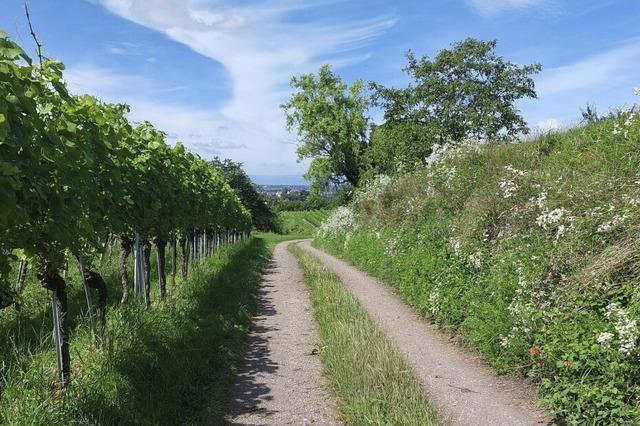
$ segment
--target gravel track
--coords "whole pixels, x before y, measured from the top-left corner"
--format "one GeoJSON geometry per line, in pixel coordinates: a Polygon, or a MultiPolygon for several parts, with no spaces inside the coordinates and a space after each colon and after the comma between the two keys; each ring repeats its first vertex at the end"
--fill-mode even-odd
{"type": "Polygon", "coordinates": [[[245,364],[239,374],[226,420],[228,424],[241,425],[301,425],[312,424],[337,425],[335,403],[325,383],[320,359],[311,352],[320,340],[314,320],[308,289],[303,280],[303,275],[295,257],[287,249],[288,241],[276,246],[271,264],[265,273],[259,290],[258,310],[249,331],[246,346],[245,364]]]}
{"type": "Polygon", "coordinates": [[[420,315],[407,305],[389,287],[346,263],[311,246],[309,240],[298,244],[317,258],[340,278],[386,335],[406,357],[412,367],[415,377],[423,386],[432,404],[440,413],[445,422],[456,425],[509,425],[542,425],[550,423],[545,413],[535,405],[536,389],[527,381],[496,375],[487,364],[478,357],[451,343],[450,339],[424,320],[420,315]]]}

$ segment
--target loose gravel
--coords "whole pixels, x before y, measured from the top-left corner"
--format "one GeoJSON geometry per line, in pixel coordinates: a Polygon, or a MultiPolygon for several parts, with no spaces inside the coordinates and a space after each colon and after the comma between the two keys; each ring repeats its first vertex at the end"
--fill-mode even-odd
{"type": "Polygon", "coordinates": [[[288,241],[276,246],[272,262],[264,276],[260,287],[258,310],[248,335],[245,363],[238,377],[226,422],[236,425],[305,425],[310,424],[337,425],[335,403],[322,375],[322,366],[318,356],[313,355],[315,347],[320,341],[314,320],[308,291],[296,259],[287,249],[288,241]]]}

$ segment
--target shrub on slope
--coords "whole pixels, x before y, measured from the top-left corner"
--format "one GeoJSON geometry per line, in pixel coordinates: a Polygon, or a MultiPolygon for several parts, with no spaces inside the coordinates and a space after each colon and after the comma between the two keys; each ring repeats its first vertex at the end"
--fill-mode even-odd
{"type": "Polygon", "coordinates": [[[315,243],[344,257],[395,286],[408,302],[441,326],[462,336],[500,371],[527,374],[540,381],[545,403],[561,424],[640,422],[640,349],[636,346],[640,332],[636,320],[640,311],[640,119],[632,112],[624,112],[616,118],[563,132],[548,134],[532,141],[516,144],[464,145],[434,152],[427,167],[397,178],[379,177],[358,195],[352,205],[339,209],[321,226],[315,243]]]}

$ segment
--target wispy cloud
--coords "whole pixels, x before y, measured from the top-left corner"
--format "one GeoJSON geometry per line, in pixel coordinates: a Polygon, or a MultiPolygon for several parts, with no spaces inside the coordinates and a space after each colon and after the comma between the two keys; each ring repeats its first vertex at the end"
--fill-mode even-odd
{"type": "Polygon", "coordinates": [[[637,71],[640,67],[640,40],[634,40],[617,48],[585,58],[571,64],[545,70],[537,83],[538,94],[541,98],[568,92],[581,91],[589,93],[621,85],[627,82],[631,83],[633,78],[637,78],[637,71]]]}
{"type": "MultiPolygon", "coordinates": [[[[106,9],[119,16],[165,34],[172,39],[189,47],[196,52],[223,65],[229,74],[232,84],[232,96],[221,109],[210,116],[210,121],[223,122],[228,129],[224,137],[229,138],[229,143],[250,145],[251,149],[261,151],[257,144],[266,144],[272,151],[281,149],[283,141],[292,140],[284,128],[284,117],[279,107],[289,92],[288,83],[291,76],[316,70],[322,63],[329,62],[343,66],[367,59],[366,46],[396,23],[392,15],[361,17],[357,19],[328,18],[327,8],[336,4],[338,0],[315,0],[302,2],[291,0],[269,0],[248,4],[227,0],[188,0],[180,2],[169,0],[98,0],[106,9]],[[296,19],[301,11],[306,19],[296,19]]],[[[224,136],[215,134],[218,139],[224,136]]]]}
{"type": "Polygon", "coordinates": [[[538,100],[519,103],[526,115],[540,130],[547,130],[557,127],[566,127],[580,123],[580,110],[588,104],[596,107],[603,113],[608,109],[632,104],[638,101],[633,94],[633,87],[637,86],[639,81],[637,71],[640,67],[640,40],[634,39],[619,44],[607,51],[594,54],[557,67],[543,69],[536,82],[538,100]]]}
{"type": "Polygon", "coordinates": [[[535,6],[546,6],[550,4],[552,0],[468,0],[471,6],[483,15],[491,15],[510,10],[526,9],[535,6]]]}
{"type": "Polygon", "coordinates": [[[562,126],[561,120],[560,120],[556,118],[549,118],[551,119],[542,120],[536,123],[535,126],[534,130],[538,130],[544,132],[560,129],[562,126]]]}

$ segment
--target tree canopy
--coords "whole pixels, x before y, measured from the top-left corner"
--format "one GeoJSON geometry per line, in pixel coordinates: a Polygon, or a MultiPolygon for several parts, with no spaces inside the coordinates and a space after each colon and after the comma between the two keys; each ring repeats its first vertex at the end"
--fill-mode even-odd
{"type": "Polygon", "coordinates": [[[306,74],[291,79],[291,86],[296,90],[288,102],[281,106],[286,112],[287,125],[289,129],[296,129],[299,138],[298,153],[299,159],[311,158],[312,162],[306,176],[312,183],[312,187],[325,189],[330,183],[349,183],[356,187],[360,181],[363,155],[367,145],[367,137],[368,119],[366,115],[369,99],[362,81],[358,80],[350,85],[344,83],[340,77],[333,72],[330,66],[324,64],[316,74],[306,74]]]}
{"type": "Polygon", "coordinates": [[[251,179],[244,170],[241,163],[235,162],[229,159],[221,159],[217,157],[210,161],[210,165],[220,173],[225,178],[229,185],[235,192],[244,205],[251,213],[253,225],[259,230],[268,231],[278,231],[278,220],[277,216],[272,210],[268,202],[267,198],[259,187],[253,183],[251,179]]]}
{"type": "Polygon", "coordinates": [[[530,131],[516,106],[518,100],[536,97],[533,75],[541,70],[540,64],[516,65],[496,53],[496,40],[484,41],[469,38],[441,51],[432,59],[426,56],[419,58],[410,50],[407,54],[408,65],[403,69],[413,81],[405,88],[386,87],[378,83],[370,83],[371,95],[365,90],[360,79],[349,86],[327,66],[323,66],[317,74],[307,74],[293,78],[291,84],[295,91],[288,103],[282,106],[286,110],[288,129],[296,128],[299,138],[298,155],[300,159],[313,158],[307,174],[315,187],[325,189],[330,183],[339,184],[346,182],[356,187],[362,178],[381,173],[390,174],[409,169],[425,161],[434,145],[465,140],[496,141],[515,138],[530,131]],[[384,122],[370,128],[367,112],[371,105],[380,108],[384,114],[384,122]]]}

